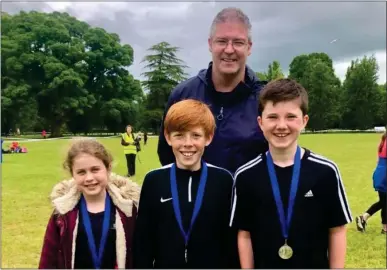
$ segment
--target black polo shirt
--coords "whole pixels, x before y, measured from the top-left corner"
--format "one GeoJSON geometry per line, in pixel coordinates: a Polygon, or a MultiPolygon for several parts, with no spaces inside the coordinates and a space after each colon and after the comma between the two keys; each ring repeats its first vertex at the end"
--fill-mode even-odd
{"type": "MultiPolygon", "coordinates": [[[[352,219],[339,169],[335,163],[322,156],[316,154],[305,148],[305,152],[302,158],[298,188],[293,210],[293,215],[289,231],[288,245],[293,248],[293,257],[287,260],[281,259],[278,254],[278,250],[285,243],[281,231],[281,227],[266,163],[266,154],[261,154],[257,158],[242,166],[235,172],[236,184],[236,194],[234,198],[231,225],[236,229],[250,231],[254,255],[255,268],[329,268],[328,253],[329,229],[335,227],[350,223],[352,219]]],[[[286,218],[293,165],[286,167],[280,167],[275,164],[275,168],[286,218]]]]}

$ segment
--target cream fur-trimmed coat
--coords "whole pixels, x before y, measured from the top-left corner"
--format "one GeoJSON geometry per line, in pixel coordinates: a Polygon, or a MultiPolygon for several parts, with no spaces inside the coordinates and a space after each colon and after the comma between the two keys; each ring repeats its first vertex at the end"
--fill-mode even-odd
{"type": "MultiPolygon", "coordinates": [[[[78,190],[74,179],[65,180],[54,186],[50,198],[54,207],[54,211],[48,223],[44,239],[40,261],[39,265],[39,269],[74,269],[77,231],[78,233],[79,211],[77,206],[80,199],[81,194],[78,190]]],[[[132,268],[132,238],[137,212],[140,193],[140,186],[127,178],[111,173],[108,181],[107,190],[116,208],[115,220],[116,226],[116,254],[117,260],[115,268],[124,269],[128,269],[132,268]]]]}

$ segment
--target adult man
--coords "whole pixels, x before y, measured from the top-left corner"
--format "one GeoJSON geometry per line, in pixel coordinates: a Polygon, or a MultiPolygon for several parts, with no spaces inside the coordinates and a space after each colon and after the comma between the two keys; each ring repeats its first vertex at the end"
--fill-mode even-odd
{"type": "MultiPolygon", "coordinates": [[[[225,8],[217,14],[212,24],[208,41],[209,49],[212,54],[212,60],[207,69],[202,70],[195,76],[180,84],[172,91],[167,104],[165,112],[167,112],[168,108],[179,100],[190,98],[202,101],[209,105],[216,119],[216,131],[212,142],[205,151],[203,158],[206,162],[225,168],[234,173],[237,168],[266,150],[267,144],[257,123],[256,119],[258,115],[257,96],[264,83],[259,81],[252,70],[246,64],[247,57],[251,54],[252,41],[251,36],[251,25],[249,19],[239,8],[225,8]]],[[[165,165],[174,162],[174,155],[163,134],[164,126],[162,125],[159,138],[158,153],[161,164],[165,165]]],[[[192,147],[194,155],[196,150],[192,147]]]]}

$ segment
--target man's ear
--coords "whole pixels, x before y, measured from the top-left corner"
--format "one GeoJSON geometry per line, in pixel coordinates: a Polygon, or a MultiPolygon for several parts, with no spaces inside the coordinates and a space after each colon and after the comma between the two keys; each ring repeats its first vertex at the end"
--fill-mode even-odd
{"type": "Polygon", "coordinates": [[[164,136],[169,146],[171,146],[170,134],[168,132],[164,131],[164,136]]]}
{"type": "Polygon", "coordinates": [[[252,41],[249,41],[248,44],[248,56],[252,55],[251,54],[252,45],[253,45],[252,41]]]}
{"type": "Polygon", "coordinates": [[[211,38],[208,38],[208,41],[209,51],[212,52],[212,42],[211,38]]]}

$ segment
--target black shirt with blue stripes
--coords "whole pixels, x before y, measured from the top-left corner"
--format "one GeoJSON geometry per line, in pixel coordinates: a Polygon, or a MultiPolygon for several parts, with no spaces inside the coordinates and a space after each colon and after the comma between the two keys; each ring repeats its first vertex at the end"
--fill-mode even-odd
{"type": "MultiPolygon", "coordinates": [[[[134,268],[162,268],[166,269],[177,268],[232,268],[230,258],[235,258],[234,253],[238,251],[232,246],[236,241],[232,242],[232,237],[236,237],[229,225],[231,213],[233,186],[234,182],[232,174],[224,169],[207,164],[208,174],[202,205],[192,230],[187,249],[187,264],[185,260],[185,243],[184,238],[180,230],[174,213],[170,183],[171,164],[150,172],[145,176],[140,197],[138,215],[134,234],[133,257],[134,268]]],[[[186,231],[188,230],[192,215],[200,179],[201,169],[197,171],[192,171],[176,168],[176,179],[183,226],[186,231]]]]}
{"type": "MultiPolygon", "coordinates": [[[[305,149],[301,162],[300,176],[287,243],[293,250],[293,256],[287,260],[281,259],[278,254],[278,250],[285,243],[282,234],[279,218],[266,163],[266,154],[262,154],[238,169],[235,174],[235,189],[236,194],[233,204],[233,210],[231,219],[233,228],[250,232],[253,249],[255,268],[329,268],[328,254],[329,238],[329,232],[330,228],[341,226],[351,222],[352,218],[346,196],[344,187],[339,170],[336,164],[328,159],[309,150],[305,149]]],[[[279,188],[286,218],[293,166],[281,167],[275,165],[275,169],[278,180],[279,188]]]]}

